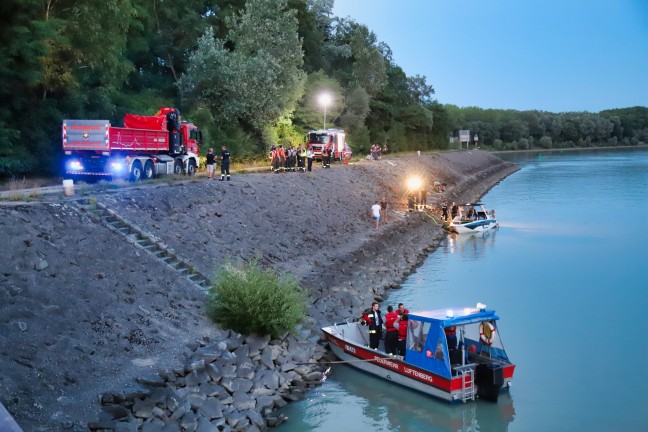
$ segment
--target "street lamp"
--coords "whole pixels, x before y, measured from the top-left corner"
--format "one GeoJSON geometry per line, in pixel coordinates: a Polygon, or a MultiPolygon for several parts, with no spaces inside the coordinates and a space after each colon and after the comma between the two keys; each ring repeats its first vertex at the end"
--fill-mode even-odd
{"type": "Polygon", "coordinates": [[[323,125],[324,125],[323,129],[326,130],[326,111],[328,106],[332,101],[331,95],[328,93],[321,93],[318,98],[319,104],[323,106],[324,108],[324,120],[323,125]]]}

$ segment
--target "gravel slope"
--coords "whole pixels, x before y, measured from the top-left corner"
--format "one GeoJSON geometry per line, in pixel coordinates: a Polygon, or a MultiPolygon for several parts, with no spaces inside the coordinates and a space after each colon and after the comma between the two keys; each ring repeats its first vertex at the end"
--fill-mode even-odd
{"type": "MultiPolygon", "coordinates": [[[[210,181],[200,176],[185,181],[106,188],[101,186],[86,188],[74,198],[94,198],[174,249],[208,277],[224,262],[255,259],[265,266],[295,274],[312,293],[309,324],[313,331],[331,320],[352,316],[402,280],[445,235],[434,209],[427,214],[406,212],[406,178],[416,173],[431,185],[436,179],[449,184],[445,194],[431,192],[427,202],[432,208],[444,200],[469,201],[479,197],[500,180],[518,168],[482,151],[463,151],[420,156],[392,157],[349,165],[336,165],[327,170],[318,167],[311,173],[233,173],[231,182],[210,181]],[[384,194],[389,202],[388,222],[374,229],[369,207],[384,194]]],[[[203,315],[204,294],[174,271],[67,204],[68,199],[59,194],[31,203],[3,202],[0,208],[0,234],[4,250],[0,266],[0,400],[26,431],[84,430],[85,422],[96,418],[100,410],[97,397],[105,391],[135,387],[133,378],[175,366],[186,345],[214,332],[213,324],[203,315]]]]}

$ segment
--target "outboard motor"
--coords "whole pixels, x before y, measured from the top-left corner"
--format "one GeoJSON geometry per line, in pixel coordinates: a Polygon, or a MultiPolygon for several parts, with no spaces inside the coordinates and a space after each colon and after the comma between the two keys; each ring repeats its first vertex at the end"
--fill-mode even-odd
{"type": "Polygon", "coordinates": [[[477,394],[480,399],[483,399],[488,401],[497,402],[500,390],[504,383],[503,367],[498,364],[480,364],[476,366],[476,373],[475,382],[478,388],[477,394]]]}

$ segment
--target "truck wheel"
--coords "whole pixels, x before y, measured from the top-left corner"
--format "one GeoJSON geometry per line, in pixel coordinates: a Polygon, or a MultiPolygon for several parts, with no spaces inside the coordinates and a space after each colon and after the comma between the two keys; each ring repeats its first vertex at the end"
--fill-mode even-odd
{"type": "Polygon", "coordinates": [[[135,161],[137,162],[134,162],[131,169],[131,173],[130,180],[134,182],[140,181],[142,178],[143,173],[141,164],[139,161],[135,161]]]}
{"type": "Polygon", "coordinates": [[[182,161],[178,160],[176,160],[174,164],[174,174],[179,175],[184,174],[184,170],[182,161]]]}
{"type": "Polygon", "coordinates": [[[196,164],[194,160],[190,160],[188,164],[188,168],[187,173],[188,176],[193,176],[196,172],[196,164]]]}
{"type": "Polygon", "coordinates": [[[143,174],[143,178],[147,180],[152,179],[154,176],[154,167],[153,162],[149,160],[145,163],[144,168],[143,174]]]}

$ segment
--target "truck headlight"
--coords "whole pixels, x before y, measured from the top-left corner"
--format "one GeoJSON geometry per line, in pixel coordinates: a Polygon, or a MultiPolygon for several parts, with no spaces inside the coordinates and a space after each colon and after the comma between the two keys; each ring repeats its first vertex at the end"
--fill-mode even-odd
{"type": "Polygon", "coordinates": [[[120,162],[111,162],[111,169],[114,171],[121,171],[123,168],[123,164],[120,162]]]}
{"type": "Polygon", "coordinates": [[[78,171],[82,171],[83,170],[83,166],[80,161],[76,160],[74,160],[69,162],[69,168],[72,170],[78,171]]]}

